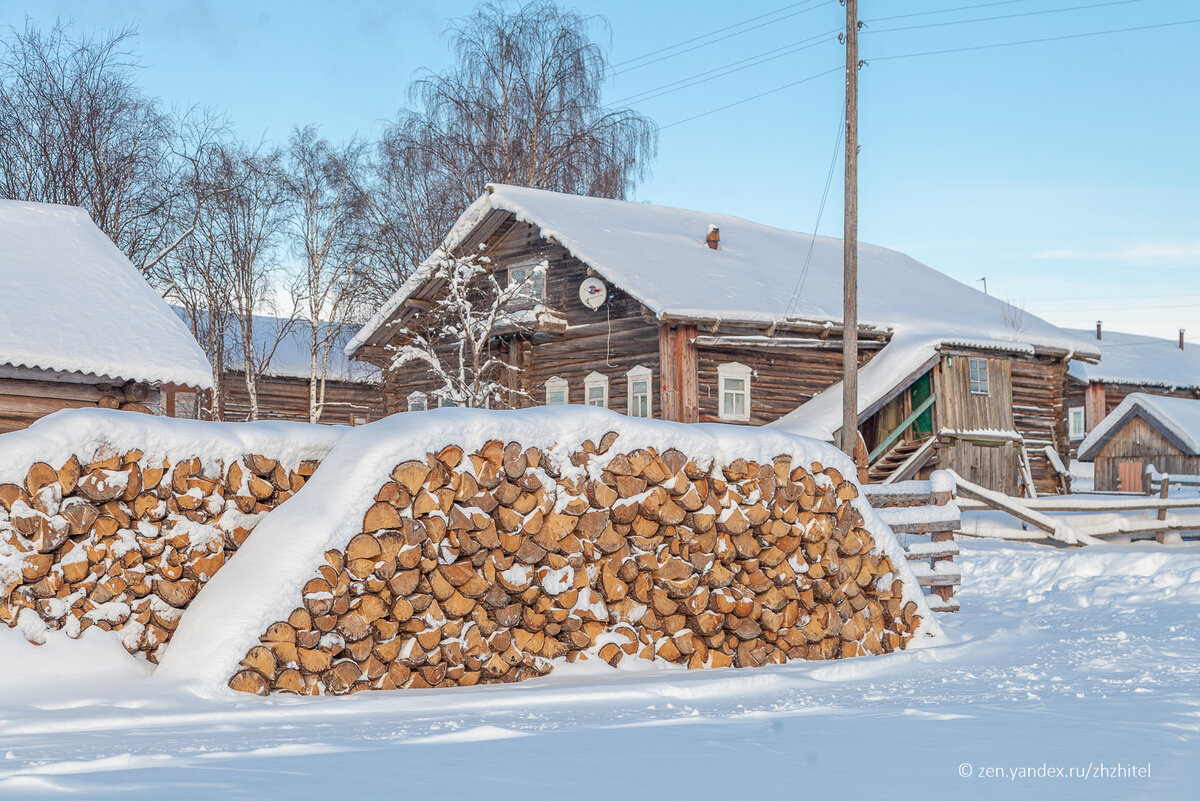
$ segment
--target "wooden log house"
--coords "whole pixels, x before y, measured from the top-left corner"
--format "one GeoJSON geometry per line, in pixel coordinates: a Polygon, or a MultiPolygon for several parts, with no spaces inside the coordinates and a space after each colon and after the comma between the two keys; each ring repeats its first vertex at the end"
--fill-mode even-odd
{"type": "Polygon", "coordinates": [[[1080,460],[1094,462],[1094,487],[1100,491],[1145,492],[1145,472],[1152,465],[1157,472],[1178,475],[1200,475],[1200,400],[1131,392],[1079,445],[1080,460]]]}
{"type": "Polygon", "coordinates": [[[203,352],[186,327],[123,254],[80,207],[0,200],[0,365],[0,433],[26,427],[43,416],[62,409],[96,406],[148,412],[160,402],[160,385],[187,385],[198,391],[212,387],[212,372],[203,352]]]}
{"type": "MultiPolygon", "coordinates": [[[[457,254],[483,247],[493,268],[514,279],[540,264],[545,269],[535,292],[542,300],[535,325],[497,339],[496,346],[515,371],[513,403],[582,403],[664,420],[771,425],[832,441],[840,424],[842,242],[834,239],[776,229],[726,215],[494,185],[458,220],[445,245],[457,254]],[[595,309],[584,304],[581,290],[589,279],[597,280],[606,300],[595,309]]],[[[871,481],[924,477],[935,468],[953,468],[977,483],[1008,492],[1062,492],[1068,446],[1064,392],[1068,359],[1096,357],[1086,340],[1017,310],[894,251],[860,245],[860,426],[871,481]]],[[[422,268],[349,343],[347,353],[385,369],[385,401],[389,411],[418,410],[437,404],[437,384],[419,364],[390,370],[397,334],[441,290],[422,268]]]]}
{"type": "MultiPolygon", "coordinates": [[[[254,320],[255,353],[271,356],[257,383],[259,418],[309,422],[311,323],[256,314],[254,320]]],[[[378,368],[363,362],[353,362],[345,355],[344,346],[358,330],[358,326],[344,325],[334,336],[324,374],[324,401],[319,423],[342,425],[361,425],[384,417],[382,380],[378,368]]],[[[239,345],[232,341],[228,344],[232,364],[222,374],[221,420],[242,421],[250,419],[250,401],[239,345]]],[[[165,387],[160,412],[170,417],[203,418],[212,404],[211,392],[199,392],[194,388],[173,386],[165,387]]],[[[326,336],[328,323],[321,322],[320,337],[326,336]]],[[[176,308],[177,313],[186,320],[186,312],[176,308]]]]}
{"type": "MultiPolygon", "coordinates": [[[[1068,371],[1067,398],[1072,455],[1076,455],[1078,444],[1132,393],[1138,393],[1188,399],[1200,399],[1200,348],[1186,345],[1183,329],[1176,340],[1104,330],[1097,322],[1094,345],[1101,353],[1101,361],[1095,364],[1073,361],[1068,371]]],[[[1092,331],[1080,331],[1080,335],[1093,336],[1092,331]]]]}

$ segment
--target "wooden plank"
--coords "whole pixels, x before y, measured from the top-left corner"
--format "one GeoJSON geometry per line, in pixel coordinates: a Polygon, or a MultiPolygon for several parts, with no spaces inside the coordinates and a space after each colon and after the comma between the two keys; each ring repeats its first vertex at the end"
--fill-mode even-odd
{"type": "Polygon", "coordinates": [[[678,381],[680,412],[680,421],[692,423],[699,421],[699,404],[697,352],[695,342],[697,328],[693,325],[679,325],[676,330],[675,354],[678,364],[678,381]]]}

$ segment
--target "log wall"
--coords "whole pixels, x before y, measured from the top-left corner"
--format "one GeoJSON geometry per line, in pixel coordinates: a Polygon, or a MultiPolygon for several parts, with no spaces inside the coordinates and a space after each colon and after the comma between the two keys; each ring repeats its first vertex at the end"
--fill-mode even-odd
{"type": "Polygon", "coordinates": [[[158,403],[158,392],[147,385],[133,382],[125,385],[71,381],[60,381],[34,378],[0,377],[0,433],[22,429],[45,416],[64,409],[96,407],[147,412],[158,403]]]}
{"type": "Polygon", "coordinates": [[[1011,363],[1013,415],[1016,430],[1024,437],[1026,449],[1029,455],[1033,480],[1039,493],[1057,494],[1062,491],[1057,475],[1044,451],[1045,446],[1051,446],[1058,454],[1064,465],[1069,464],[1070,456],[1066,402],[1067,364],[1059,358],[1032,357],[1013,357],[1011,363]]]}
{"type": "Polygon", "coordinates": [[[858,486],[819,464],[795,464],[785,455],[763,465],[739,458],[716,470],[676,450],[620,450],[614,431],[570,454],[571,472],[539,449],[493,440],[472,454],[454,446],[397,465],[344,547],[326,552],[306,583],[294,588],[295,609],[263,631],[228,682],[236,690],[258,693],[343,694],[368,689],[444,687],[515,681],[546,674],[555,659],[599,658],[614,665],[626,658],[659,660],[693,667],[750,667],[796,659],[840,658],[902,649],[920,622],[915,601],[902,602],[904,587],[853,505],[858,486]]]}

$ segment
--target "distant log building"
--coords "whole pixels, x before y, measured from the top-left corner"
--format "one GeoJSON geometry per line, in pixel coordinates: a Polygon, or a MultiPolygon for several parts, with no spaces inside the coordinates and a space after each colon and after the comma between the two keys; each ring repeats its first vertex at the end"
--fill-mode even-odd
{"type": "MultiPolygon", "coordinates": [[[[511,365],[511,405],[581,403],[664,420],[770,425],[832,442],[840,426],[842,241],[782,230],[723,215],[495,185],[462,215],[444,246],[459,255],[484,247],[493,269],[514,280],[543,264],[538,312],[527,329],[496,337],[495,350],[511,365]],[[584,304],[580,292],[588,278],[599,278],[607,298],[595,310],[584,304]]],[[[973,481],[1013,494],[1065,491],[1069,445],[1064,391],[1070,358],[1096,359],[1097,351],[1088,340],[1003,303],[894,251],[862,244],[859,251],[860,429],[868,479],[883,482],[925,475],[936,467],[952,468],[973,481]]],[[[423,267],[348,344],[349,354],[383,368],[388,411],[418,410],[437,405],[439,386],[420,364],[389,369],[399,330],[441,291],[423,267]]]]}
{"type": "Polygon", "coordinates": [[[1146,469],[1152,465],[1158,472],[1179,475],[1200,475],[1200,400],[1131,393],[1094,429],[1079,446],[1080,460],[1094,462],[1094,485],[1096,490],[1109,491],[1143,492],[1147,489],[1144,480],[1146,469]]]}
{"type": "MultiPolygon", "coordinates": [[[[276,419],[309,422],[311,323],[266,316],[254,316],[255,353],[272,355],[257,382],[258,417],[262,420],[276,419]]],[[[357,326],[345,325],[336,333],[324,371],[322,396],[322,380],[318,378],[318,396],[324,398],[319,423],[343,425],[362,425],[384,416],[382,379],[379,370],[369,364],[351,362],[344,352],[345,343],[359,330],[357,326]]],[[[239,348],[230,343],[231,365],[222,374],[220,407],[222,420],[243,421],[250,419],[251,405],[239,348]]],[[[160,412],[168,416],[191,418],[209,417],[212,401],[211,391],[199,392],[194,388],[170,386],[165,390],[160,412]]],[[[320,337],[326,336],[328,323],[321,323],[320,337]]]]}

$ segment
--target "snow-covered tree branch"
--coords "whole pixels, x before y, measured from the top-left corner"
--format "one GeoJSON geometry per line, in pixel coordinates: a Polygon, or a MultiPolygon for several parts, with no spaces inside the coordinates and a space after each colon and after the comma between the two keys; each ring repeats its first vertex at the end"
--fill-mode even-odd
{"type": "Polygon", "coordinates": [[[535,289],[544,279],[546,262],[518,277],[496,272],[481,251],[460,257],[442,254],[428,266],[432,282],[445,284],[440,294],[400,332],[402,345],[397,346],[393,361],[394,369],[413,363],[423,363],[440,386],[433,395],[457,406],[478,408],[504,406],[507,398],[525,395],[514,382],[505,382],[505,378],[518,370],[499,354],[499,338],[504,335],[520,335],[544,310],[535,289]]]}

